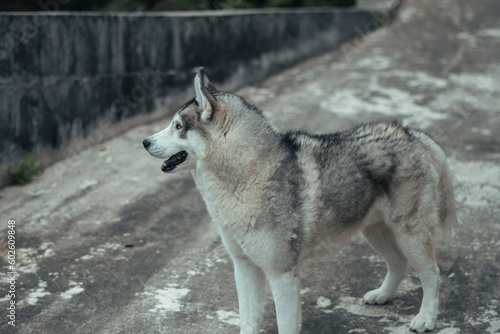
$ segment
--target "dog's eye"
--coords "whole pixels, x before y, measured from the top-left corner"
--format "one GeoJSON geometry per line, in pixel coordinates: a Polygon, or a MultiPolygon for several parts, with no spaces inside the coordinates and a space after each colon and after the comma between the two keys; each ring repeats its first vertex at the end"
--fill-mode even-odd
{"type": "Polygon", "coordinates": [[[180,130],[182,127],[183,126],[179,123],[175,123],[177,124],[175,126],[177,130],[180,130]]]}

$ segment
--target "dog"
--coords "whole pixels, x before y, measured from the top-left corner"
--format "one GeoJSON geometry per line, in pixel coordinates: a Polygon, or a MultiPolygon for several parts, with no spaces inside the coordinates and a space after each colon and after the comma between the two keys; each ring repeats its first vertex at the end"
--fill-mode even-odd
{"type": "Polygon", "coordinates": [[[296,131],[281,133],[270,124],[259,109],[234,94],[218,91],[200,67],[194,79],[195,98],[181,107],[167,128],[143,140],[144,147],[153,157],[165,159],[160,169],[167,174],[190,169],[211,217],[217,226],[223,242],[233,262],[238,297],[241,334],[259,333],[265,305],[266,290],[269,286],[275,302],[279,334],[299,334],[302,328],[299,269],[305,261],[335,251],[360,230],[368,242],[387,262],[388,272],[380,287],[364,294],[364,303],[381,305],[390,299],[405,276],[408,265],[414,268],[422,284],[423,298],[419,313],[410,322],[410,329],[417,332],[432,331],[435,327],[438,311],[439,270],[436,263],[434,241],[441,236],[449,236],[456,224],[455,200],[445,155],[440,147],[425,133],[393,122],[377,122],[364,124],[347,131],[322,135],[296,131]]]}

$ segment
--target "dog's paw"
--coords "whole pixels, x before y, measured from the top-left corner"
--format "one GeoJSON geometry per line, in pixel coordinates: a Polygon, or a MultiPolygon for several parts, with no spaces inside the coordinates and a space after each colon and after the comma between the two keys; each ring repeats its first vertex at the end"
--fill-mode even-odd
{"type": "Polygon", "coordinates": [[[392,298],[392,294],[389,294],[383,290],[379,288],[368,292],[364,295],[363,299],[366,304],[383,304],[392,298]]]}
{"type": "Polygon", "coordinates": [[[418,315],[413,318],[410,324],[410,330],[413,331],[420,333],[434,330],[436,321],[435,317],[431,316],[431,315],[419,313],[418,315]]]}

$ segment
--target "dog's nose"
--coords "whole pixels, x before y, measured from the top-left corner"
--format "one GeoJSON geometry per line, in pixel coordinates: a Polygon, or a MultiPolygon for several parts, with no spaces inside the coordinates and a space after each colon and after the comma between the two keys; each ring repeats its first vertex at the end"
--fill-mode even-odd
{"type": "Polygon", "coordinates": [[[150,146],[151,142],[146,138],[147,139],[144,139],[142,143],[143,143],[144,148],[146,149],[150,146]]]}

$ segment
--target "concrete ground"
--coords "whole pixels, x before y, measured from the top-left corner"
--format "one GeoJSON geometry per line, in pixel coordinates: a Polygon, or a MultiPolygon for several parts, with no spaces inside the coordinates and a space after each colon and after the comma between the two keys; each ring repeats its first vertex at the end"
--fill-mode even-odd
{"type": "MultiPolygon", "coordinates": [[[[238,312],[232,265],[189,174],[164,175],[160,170],[161,161],[150,157],[142,147],[141,140],[167,125],[166,121],[138,127],[99,146],[82,146],[73,156],[50,167],[31,184],[0,189],[0,225],[2,257],[0,261],[0,333],[238,333],[238,312]],[[6,243],[8,220],[15,220],[16,244],[16,328],[7,324],[7,293],[9,289],[6,243]]],[[[259,84],[239,91],[250,102],[259,106],[279,129],[299,128],[315,132],[331,132],[348,128],[361,122],[378,119],[398,119],[406,124],[424,129],[445,149],[454,177],[460,224],[452,243],[439,245],[437,253],[441,272],[441,311],[435,333],[500,333],[500,102],[500,1],[423,0],[405,2],[395,23],[371,34],[371,27],[360,27],[358,38],[332,52],[298,65],[259,84]]],[[[311,263],[304,269],[302,290],[304,333],[407,333],[412,316],[417,313],[422,294],[418,278],[410,271],[393,301],[383,306],[362,305],[363,294],[379,285],[385,274],[385,264],[360,237],[356,237],[339,253],[311,263]]],[[[269,296],[263,333],[277,333],[273,302],[269,296]]]]}

